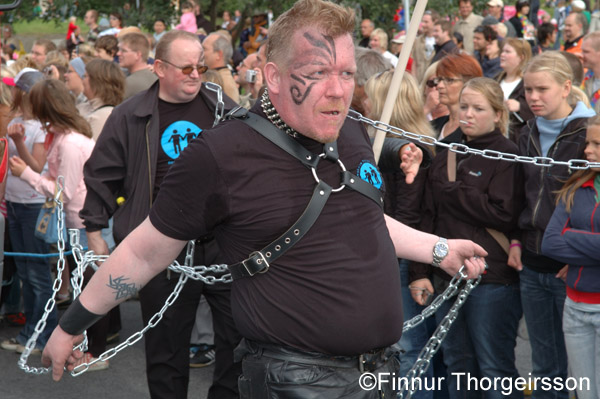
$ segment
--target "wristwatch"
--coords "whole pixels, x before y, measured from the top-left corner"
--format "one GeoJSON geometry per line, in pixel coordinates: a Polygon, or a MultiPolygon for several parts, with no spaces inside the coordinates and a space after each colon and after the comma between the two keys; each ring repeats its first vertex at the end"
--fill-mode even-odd
{"type": "Polygon", "coordinates": [[[448,243],[446,238],[440,237],[436,243],[433,248],[433,258],[432,265],[435,267],[440,267],[441,262],[443,261],[448,254],[449,248],[448,243]]]}

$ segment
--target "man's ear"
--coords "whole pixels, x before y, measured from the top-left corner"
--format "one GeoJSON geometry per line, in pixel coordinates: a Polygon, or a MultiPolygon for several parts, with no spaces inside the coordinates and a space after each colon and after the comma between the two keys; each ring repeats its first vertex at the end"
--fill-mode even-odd
{"type": "Polygon", "coordinates": [[[270,62],[265,65],[264,70],[264,76],[265,82],[270,93],[279,94],[280,90],[281,71],[278,66],[273,63],[274,62],[270,62]]]}

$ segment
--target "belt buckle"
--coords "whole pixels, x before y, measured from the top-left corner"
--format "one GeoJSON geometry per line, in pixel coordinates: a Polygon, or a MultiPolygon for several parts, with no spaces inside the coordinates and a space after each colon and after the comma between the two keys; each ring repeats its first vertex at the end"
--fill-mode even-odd
{"type": "Polygon", "coordinates": [[[269,270],[270,266],[270,265],[263,254],[259,251],[255,251],[250,254],[249,258],[246,259],[242,261],[242,264],[246,270],[249,276],[253,276],[258,273],[262,274],[267,272],[269,270]],[[255,272],[251,272],[246,263],[249,259],[253,258],[256,254],[260,257],[256,261],[256,263],[260,265],[264,262],[265,266],[266,267],[262,270],[255,272]]]}

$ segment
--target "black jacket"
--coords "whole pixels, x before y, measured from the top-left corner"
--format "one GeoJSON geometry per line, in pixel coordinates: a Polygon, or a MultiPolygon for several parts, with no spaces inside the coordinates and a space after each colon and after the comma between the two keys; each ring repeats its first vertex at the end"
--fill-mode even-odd
{"type": "MultiPolygon", "coordinates": [[[[152,204],[152,200],[160,136],[159,128],[158,105],[159,82],[156,82],[151,88],[134,96],[115,108],[106,123],[90,157],[84,167],[84,178],[87,189],[86,199],[80,214],[88,231],[96,231],[108,226],[108,219],[114,215],[113,233],[116,241],[120,242],[147,217],[152,204]],[[117,205],[117,197],[124,197],[125,201],[121,206],[117,205]]],[[[199,94],[205,101],[209,109],[214,110],[217,104],[216,93],[209,90],[203,85],[199,94]]],[[[225,105],[225,113],[237,105],[223,93],[225,105]]]]}
{"type": "Polygon", "coordinates": [[[440,60],[444,57],[449,54],[456,54],[459,52],[457,47],[453,40],[450,40],[440,46],[436,44],[434,47],[435,49],[435,54],[432,59],[430,65],[440,60]]]}
{"type": "MultiPolygon", "coordinates": [[[[447,166],[448,150],[442,149],[435,157],[430,168],[423,201],[421,230],[449,238],[469,239],[481,245],[490,254],[485,258],[490,270],[483,276],[482,283],[510,284],[518,281],[518,272],[507,265],[507,254],[485,228],[491,228],[508,235],[517,228],[517,221],[524,201],[522,172],[518,164],[488,159],[478,155],[466,155],[456,154],[456,182],[449,182],[447,166]]],[[[466,142],[466,137],[460,130],[447,137],[443,142],[462,142],[474,149],[482,150],[486,149],[517,154],[517,146],[502,135],[498,129],[489,133],[466,142]]],[[[410,281],[431,277],[432,272],[449,281],[452,277],[441,269],[422,264],[412,263],[409,270],[410,281]]]]}
{"type": "MultiPolygon", "coordinates": [[[[525,181],[526,206],[519,219],[519,227],[522,232],[522,240],[523,250],[522,263],[537,271],[552,273],[559,271],[564,265],[542,255],[541,246],[544,233],[556,205],[556,193],[570,176],[572,172],[565,166],[542,167],[525,163],[523,166],[525,181]]],[[[584,155],[587,118],[577,118],[568,123],[559,134],[549,150],[547,156],[558,161],[566,161],[572,159],[584,159],[584,155]]],[[[542,155],[538,129],[535,119],[531,119],[521,131],[518,144],[520,155],[533,157],[542,155]]]]}

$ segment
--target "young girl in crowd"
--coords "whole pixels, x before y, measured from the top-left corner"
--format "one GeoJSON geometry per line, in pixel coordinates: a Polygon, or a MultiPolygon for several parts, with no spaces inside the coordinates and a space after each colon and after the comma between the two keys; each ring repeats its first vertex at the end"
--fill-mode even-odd
{"type": "Polygon", "coordinates": [[[91,153],[94,143],[90,126],[78,112],[75,106],[74,100],[63,82],[53,79],[39,81],[33,86],[29,94],[33,117],[41,122],[47,133],[45,144],[47,150],[48,172],[41,174],[33,170],[19,157],[11,157],[9,164],[12,174],[22,179],[45,197],[54,197],[57,177],[62,175],[65,179],[63,194],[66,219],[66,227],[70,229],[82,229],[83,225],[78,213],[83,204],[86,192],[85,185],[83,181],[83,165],[91,153]]]}
{"type": "MultiPolygon", "coordinates": [[[[421,229],[444,237],[470,239],[486,248],[489,254],[486,259],[489,268],[478,286],[470,294],[442,345],[444,361],[451,377],[447,379],[450,398],[481,398],[481,392],[465,390],[466,378],[459,378],[455,373],[466,373],[479,378],[518,378],[514,352],[519,321],[522,315],[517,272],[507,265],[509,239],[505,236],[515,230],[523,201],[523,188],[522,175],[517,164],[486,159],[480,156],[458,154],[442,149],[435,157],[429,170],[423,202],[421,229]]],[[[475,78],[466,82],[460,93],[458,115],[462,128],[447,137],[444,141],[463,143],[474,149],[517,153],[517,146],[506,138],[508,115],[502,91],[498,83],[488,78],[475,78]]],[[[440,269],[420,264],[410,264],[411,295],[418,304],[425,305],[426,296],[444,291],[452,277],[440,269]]],[[[504,397],[501,391],[486,392],[486,398],[522,398],[522,392],[515,391],[504,397]]],[[[452,306],[452,301],[445,301],[436,314],[438,324],[452,306]]]]}
{"type": "MultiPolygon", "coordinates": [[[[570,176],[570,170],[565,166],[558,165],[543,167],[523,163],[526,197],[525,208],[519,219],[519,227],[521,231],[521,240],[512,240],[508,264],[520,271],[520,283],[522,304],[532,349],[533,376],[565,380],[567,376],[567,357],[562,329],[562,316],[566,292],[564,263],[543,255],[541,250],[542,238],[555,206],[556,193],[570,176]]],[[[520,155],[548,157],[558,161],[583,158],[585,143],[585,125],[588,118],[594,116],[594,111],[586,107],[584,103],[575,99],[582,91],[572,85],[572,69],[564,57],[558,52],[545,52],[533,58],[526,68],[524,75],[524,83],[527,102],[535,117],[528,122],[521,132],[518,141],[520,155]]],[[[550,392],[542,390],[538,386],[538,391],[534,391],[533,398],[568,398],[568,391],[550,392]]]]}
{"type": "MultiPolygon", "coordinates": [[[[600,213],[598,209],[600,202],[600,168],[576,171],[558,193],[558,203],[545,232],[542,247],[543,253],[568,265],[566,284],[567,299],[565,300],[563,318],[563,329],[570,368],[573,376],[578,379],[584,377],[589,379],[589,387],[577,391],[577,399],[591,399],[598,398],[600,381],[597,377],[600,366],[599,343],[600,329],[600,265],[600,213]]],[[[589,119],[586,137],[585,157],[592,162],[600,162],[600,116],[589,119]]]]}
{"type": "MultiPolygon", "coordinates": [[[[87,247],[83,225],[78,213],[83,205],[86,193],[86,189],[83,180],[83,165],[90,155],[94,145],[90,126],[79,114],[75,106],[74,100],[63,82],[53,79],[39,81],[31,89],[29,95],[32,117],[40,121],[47,133],[44,145],[47,151],[48,170],[41,174],[26,163],[22,158],[15,156],[10,158],[9,165],[12,175],[20,178],[44,197],[54,197],[56,189],[56,179],[60,176],[64,177],[63,201],[66,219],[65,224],[68,229],[82,229],[81,242],[83,246],[87,247]]],[[[63,280],[63,285],[69,283],[63,280]]]]}
{"type": "MultiPolygon", "coordinates": [[[[29,91],[34,84],[44,78],[42,72],[26,67],[14,78],[4,78],[3,82],[12,86],[12,103],[11,112],[13,117],[8,127],[9,145],[8,149],[10,157],[19,156],[30,169],[38,173],[42,172],[46,163],[46,154],[44,143],[46,135],[39,121],[35,120],[31,112],[29,91]]],[[[46,197],[20,179],[13,173],[9,172],[6,185],[5,198],[7,202],[8,230],[13,251],[29,253],[48,253],[50,246],[34,235],[38,215],[46,197]]],[[[22,293],[25,316],[25,324],[16,338],[1,342],[2,349],[22,352],[27,341],[33,334],[36,324],[44,313],[46,304],[52,294],[52,278],[48,261],[46,258],[16,257],[17,274],[22,283],[22,293]]],[[[57,322],[56,309],[48,315],[46,328],[39,336],[35,351],[43,349],[57,322]]],[[[67,300],[68,296],[57,300],[67,300]]]]}
{"type": "Polygon", "coordinates": [[[516,143],[519,132],[529,119],[533,118],[533,114],[527,104],[525,96],[523,77],[523,72],[532,55],[531,48],[527,41],[514,38],[507,38],[504,42],[500,56],[500,65],[503,71],[498,75],[497,79],[500,84],[503,91],[507,107],[510,113],[509,120],[509,138],[516,143]]]}

